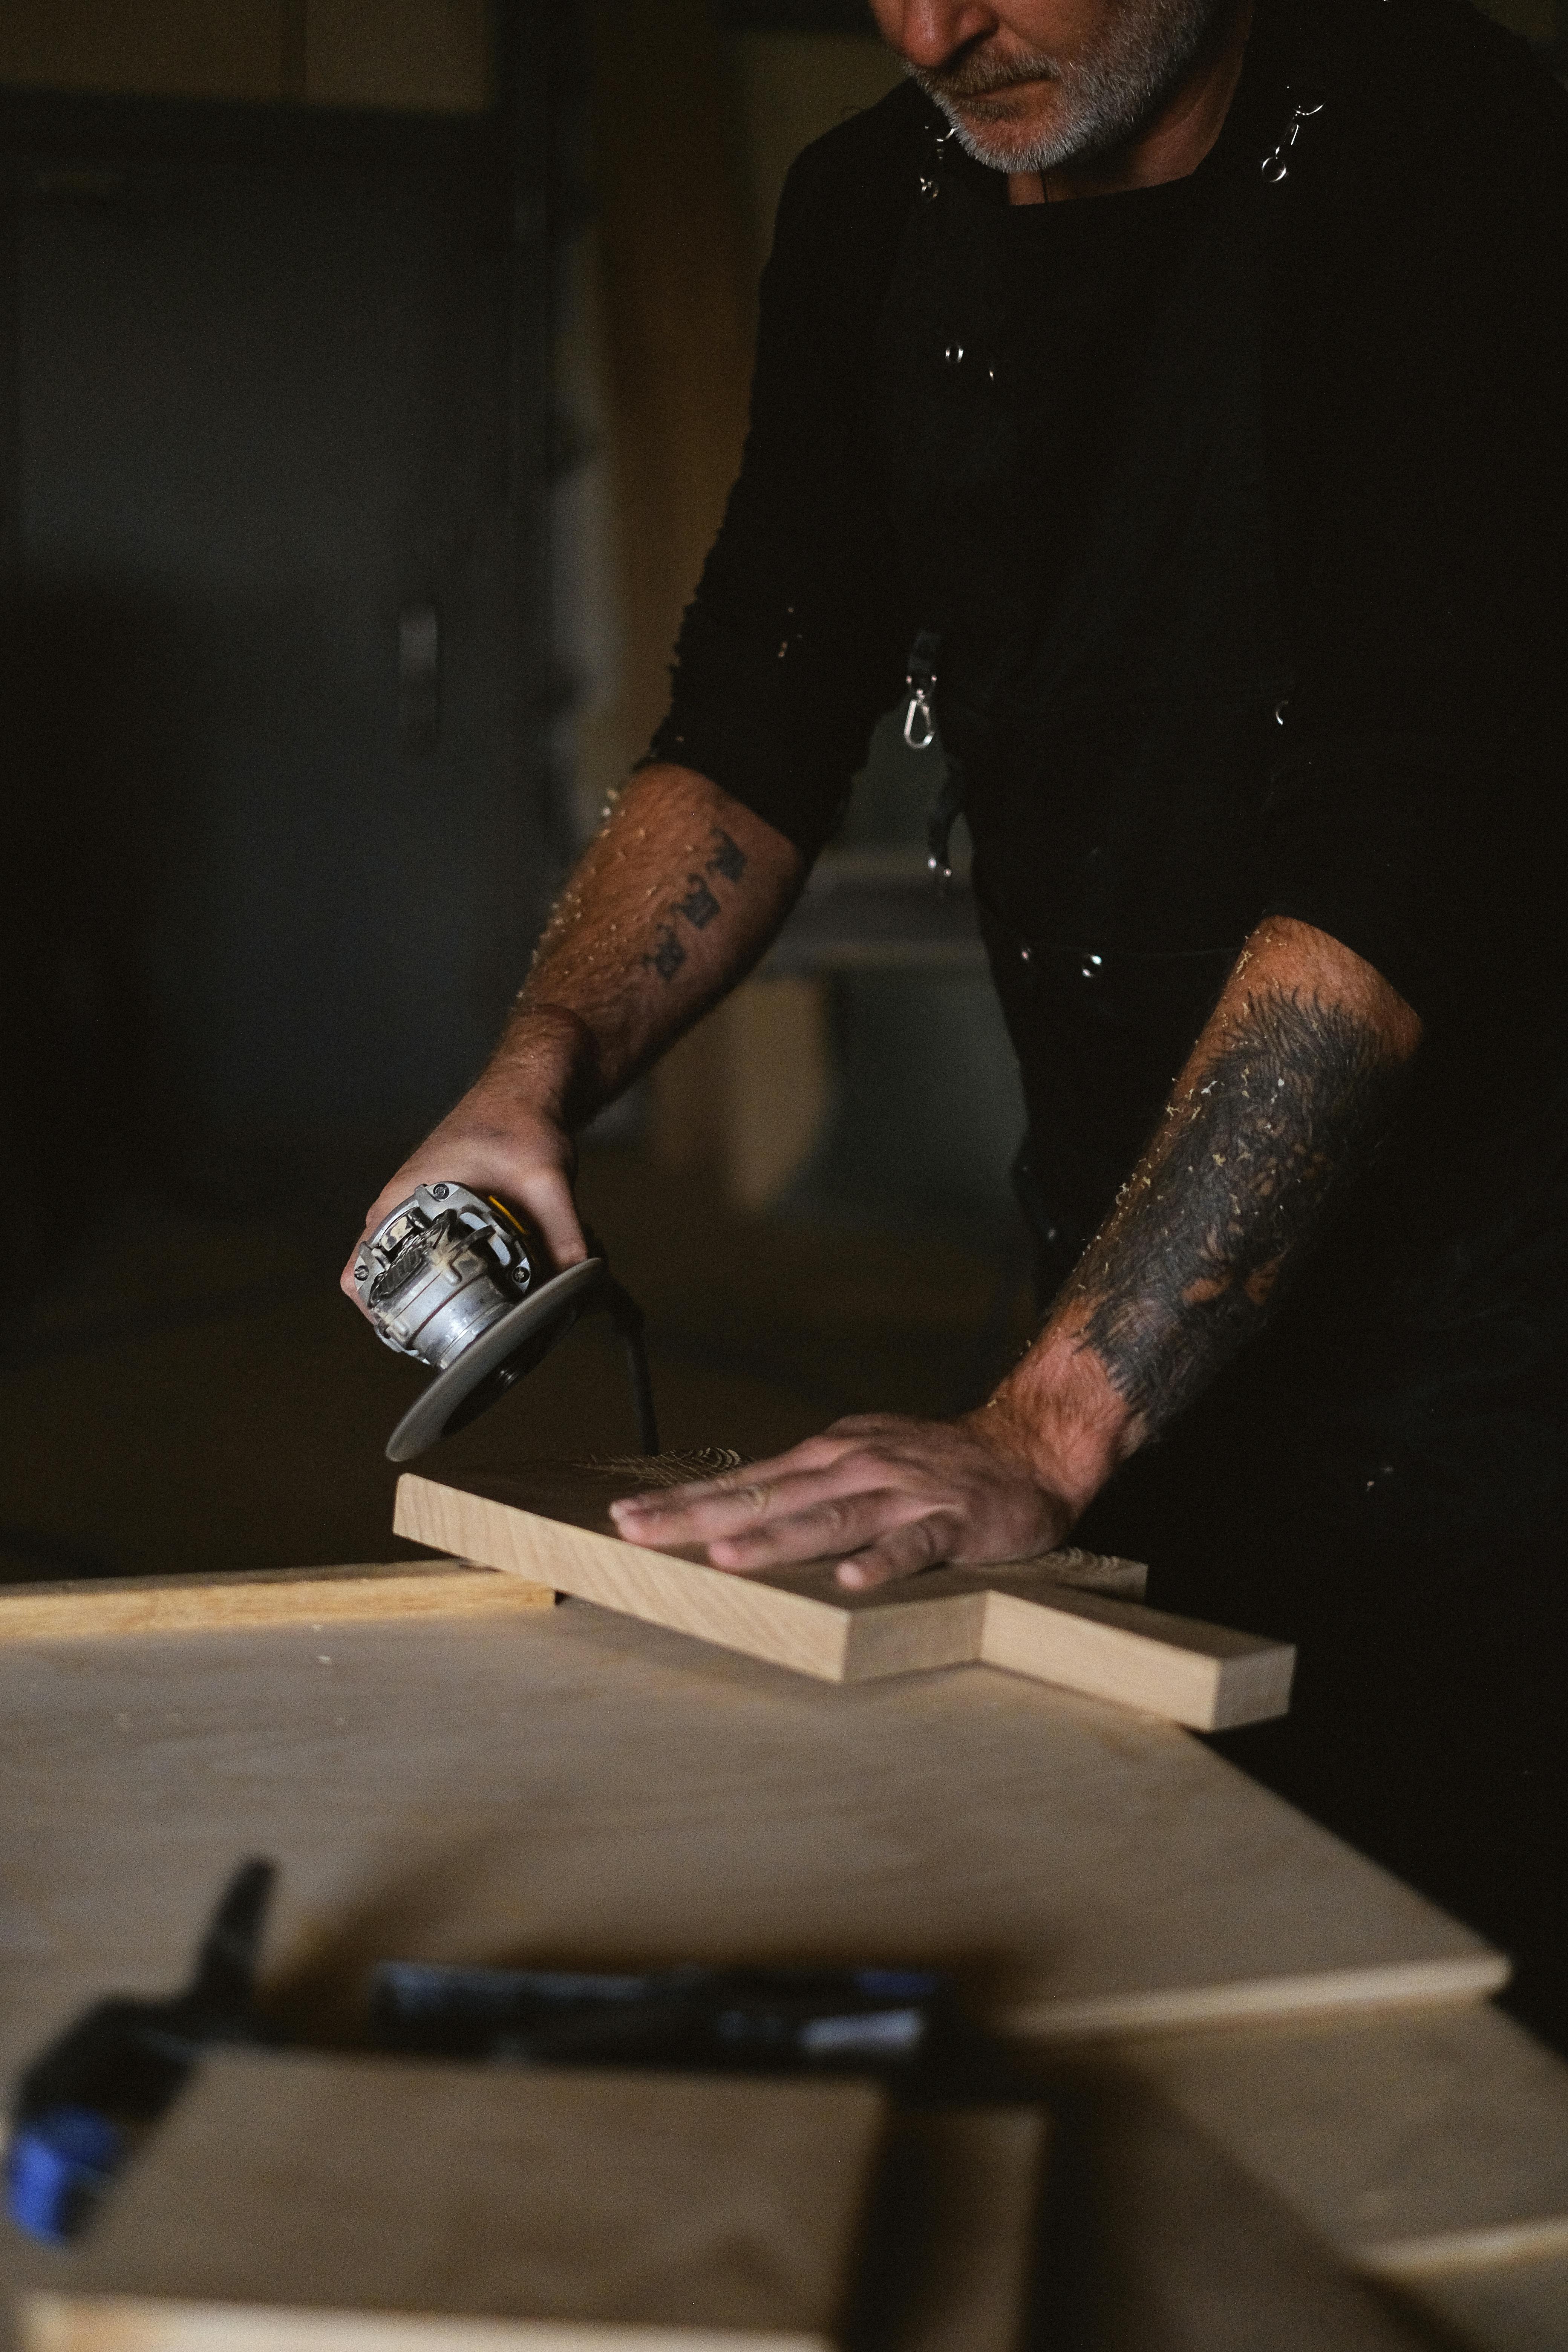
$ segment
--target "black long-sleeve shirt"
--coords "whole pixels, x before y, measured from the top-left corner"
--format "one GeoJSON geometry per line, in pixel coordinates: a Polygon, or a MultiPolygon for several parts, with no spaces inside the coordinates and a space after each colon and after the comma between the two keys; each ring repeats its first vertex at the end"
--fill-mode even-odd
{"type": "MultiPolygon", "coordinates": [[[[1119,358],[1132,355],[1206,193],[1245,175],[1268,218],[1258,297],[1265,500],[1279,582],[1289,696],[1284,726],[1258,760],[1268,835],[1254,862],[1256,908],[1298,913],[1365,955],[1430,1020],[1465,992],[1479,872],[1493,864],[1491,813],[1529,824],[1563,740],[1557,703],[1563,627],[1568,101],[1519,45],[1455,0],[1262,0],[1241,86],[1221,143],[1193,181],[1129,195],[1006,212],[1005,182],[948,152],[975,203],[995,208],[1034,344],[1016,363],[1034,366],[1068,513],[1039,500],[1024,514],[1043,583],[1069,573],[1089,480],[1104,469],[1119,358]],[[1288,135],[1299,97],[1323,109],[1300,128],[1284,183],[1264,182],[1258,162],[1288,135]]],[[[876,718],[897,698],[911,635],[930,621],[892,513],[878,348],[902,237],[930,173],[935,111],[910,85],[809,148],[790,173],[763,287],[752,421],[743,467],[678,646],[672,702],[654,750],[699,769],[813,855],[834,828],[876,718]]],[[[952,340],[933,311],[933,349],[952,340]]]]}
{"type": "Polygon", "coordinates": [[[1219,144],[1191,180],[1123,196],[1010,210],[1003,180],[937,145],[942,121],[911,86],[809,148],[789,176],[763,290],[751,430],[741,476],[683,631],[658,754],[704,772],[813,856],[833,831],[876,718],[896,699],[915,631],[937,628],[943,732],[961,751],[993,955],[1037,1126],[1075,1126],[1057,1177],[1079,1241],[1126,1172],[1231,958],[1265,914],[1294,915],[1363,955],[1416,1007],[1429,1032],[1398,1137],[1364,1184],[1335,1267],[1280,1318],[1283,1342],[1361,1392],[1421,1397],[1430,1443],[1443,1444],[1436,1397],[1532,1414],[1556,1446],[1568,1360],[1568,1077],[1541,1049],[1568,996],[1547,843],[1568,777],[1561,681],[1568,671],[1568,101],[1519,45],[1456,0],[1259,0],[1241,84],[1219,144]]]}

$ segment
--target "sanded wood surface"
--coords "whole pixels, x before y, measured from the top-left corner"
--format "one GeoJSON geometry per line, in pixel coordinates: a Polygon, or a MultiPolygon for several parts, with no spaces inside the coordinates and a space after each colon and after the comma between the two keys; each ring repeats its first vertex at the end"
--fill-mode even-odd
{"type": "Polygon", "coordinates": [[[486,2352],[486,2347],[704,2347],[835,2341],[852,2305],[854,2340],[882,2352],[1018,2352],[1037,2264],[1047,2127],[1041,2108],[953,2110],[880,2117],[880,2101],[867,2088],[350,2063],[218,2059],[106,2211],[96,2235],[26,2301],[27,2352],[486,2352]],[[553,2319],[494,2316],[549,2303],[553,2319]],[[703,2311],[700,2332],[679,2314],[703,2311]]]}
{"type": "Polygon", "coordinates": [[[1568,2255],[1446,2270],[1425,2277],[1402,2280],[1395,2290],[1401,2304],[1431,2323],[1433,2352],[1450,2352],[1450,2347],[1464,2347],[1464,2352],[1563,2352],[1568,2338],[1568,2255]]]}
{"type": "Polygon", "coordinates": [[[554,1590],[451,1559],[200,1576],[79,1580],[0,1586],[0,1642],[293,1623],[321,1625],[354,1620],[503,1614],[553,1605],[554,1590]]]}
{"type": "Polygon", "coordinates": [[[1335,2027],[1208,2035],[1125,2049],[1125,2064],[1233,2154],[1359,2269],[1401,2281],[1473,2264],[1568,2256],[1568,2067],[1497,2010],[1479,2007],[1335,2027]]]}
{"type": "Polygon", "coordinates": [[[858,1594],[836,1584],[831,1562],[742,1577],[618,1540],[606,1514],[610,1498],[637,1490],[637,1469],[542,1465],[451,1483],[409,1473],[398,1481],[396,1533],[753,1658],[830,1681],[857,1682],[979,1661],[1210,1731],[1280,1715],[1287,1708],[1294,1653],[1286,1645],[1142,1607],[1142,1567],[1070,1550],[1001,1569],[942,1569],[858,1594]]]}
{"type": "MultiPolygon", "coordinates": [[[[8,1801],[0,1831],[0,2074],[6,2078],[89,2000],[111,1990],[165,1990],[184,1978],[197,1926],[240,1854],[273,1853],[283,1873],[265,1958],[266,1999],[289,2030],[313,2039],[353,2030],[372,1963],[384,1958],[619,1966],[681,1959],[917,1959],[952,1966],[984,2014],[1034,2036],[1043,2051],[1144,2069],[1162,2047],[1215,2085],[1206,2126],[1161,2077],[1147,2091],[1198,2147],[1216,2147],[1323,2249],[1338,2130],[1348,2185],[1402,2190],[1386,2210],[1390,2242],[1529,2218],[1528,2183],[1549,2160],[1553,2103],[1506,2027],[1507,2063],[1446,2039],[1473,2018],[1461,2005],[1507,1975],[1485,1946],[1169,1725],[984,1669],[843,1686],[795,1677],[574,1602],[497,1620],[235,1628],[139,1639],[17,1642],[0,1647],[0,1744],[8,1801]],[[1270,2096],[1268,2035],[1185,2036],[1201,2021],[1360,2012],[1365,2059],[1369,2084],[1380,2034],[1432,2030],[1469,2072],[1438,2115],[1400,2091],[1384,2152],[1343,2100],[1356,2061],[1335,2061],[1333,2098],[1288,2053],[1277,2075],[1269,2138],[1217,2053],[1253,2052],[1256,2097],[1270,2096]],[[1444,2203],[1444,2158],[1421,2147],[1445,2118],[1470,2145],[1444,2203]],[[1496,2105],[1477,2086],[1483,2061],[1507,2077],[1496,2105]],[[1293,2180],[1282,2166],[1298,2109],[1302,2156],[1293,2180]]],[[[1132,2312],[1102,2339],[1142,2352],[1226,2340],[1198,2324],[1241,2294],[1237,2232],[1203,2241],[1205,2189],[1181,2262],[1161,2235],[1132,2312]]],[[[1550,2257],[1487,2264],[1470,2237],[1468,2266],[1399,2283],[1439,2308],[1489,2315],[1460,2339],[1507,2352],[1546,2347],[1563,2266],[1550,2257]]],[[[0,2341],[16,2285],[58,2288],[61,2258],[0,2231],[0,2341]]],[[[976,2333],[959,2262],[947,2333],[910,2339],[911,2352],[1005,2351],[1001,2336],[976,2333]]],[[[289,2352],[282,2326],[225,2340],[226,2352],[289,2352]]],[[[1295,2258],[1250,2280],[1247,2294],[1297,2293],[1295,2258]]],[[[1005,2310],[1016,2285],[973,2284],[979,2307],[1005,2310]]],[[[1132,2210],[1154,2191],[1133,2165],[1132,2210]]]]}
{"type": "Polygon", "coordinates": [[[1042,2109],[1016,2109],[911,2113],[894,2117],[884,2167],[881,2252],[861,2281],[861,2305],[878,2315],[867,2339],[881,2352],[1023,2352],[1040,2252],[1041,2206],[1051,2137],[1042,2109]]]}
{"type": "Polygon", "coordinates": [[[184,1979],[197,1926],[241,1855],[273,1854],[282,1873],[266,1973],[283,2016],[310,2036],[353,2028],[370,1966],[387,1958],[617,1967],[693,1960],[879,1960],[951,1965],[988,2016],[1052,2042],[1333,2007],[1465,1999],[1503,1981],[1507,1966],[1480,1941],[1173,1727],[983,1668],[844,1686],[793,1676],[570,1601],[510,1619],[272,1628],[0,1648],[0,1724],[6,1798],[0,1946],[0,2076],[100,1992],[168,1988],[184,1979]]]}
{"type": "Polygon", "coordinates": [[[529,2348],[562,2339],[634,2351],[729,2342],[801,2352],[838,2345],[850,2307],[886,2125],[881,2094],[863,2084],[701,2079],[651,2073],[563,2072],[312,2056],[219,2053],[209,2060],[121,2184],[47,2300],[25,2305],[23,2340],[30,2352],[157,2344],[159,2311],[179,2317],[181,2344],[225,2347],[230,2317],[294,2315],[296,2344],[335,2341],[300,2330],[308,2314],[336,2313],[514,2323],[508,2340],[529,2348]],[[99,2297],[133,2305],[122,2333],[99,2297]]]}
{"type": "MultiPolygon", "coordinates": [[[[1133,2085],[1124,2084],[1063,2115],[1061,2135],[1073,2140],[1084,2200],[1050,2251],[1065,2268],[1077,2262],[1090,2272],[1076,2294],[1068,2287],[1068,2314],[1058,2339],[1075,2352],[1438,2352],[1419,2317],[1347,2270],[1331,2249],[1188,2119],[1133,2085]]],[[[1482,2338],[1467,2352],[1504,2352],[1482,2338]]]]}

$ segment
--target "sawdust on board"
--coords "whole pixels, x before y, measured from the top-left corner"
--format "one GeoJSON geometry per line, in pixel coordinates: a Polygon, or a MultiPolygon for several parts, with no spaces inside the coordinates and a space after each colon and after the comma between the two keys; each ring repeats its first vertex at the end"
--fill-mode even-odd
{"type": "Polygon", "coordinates": [[[594,1472],[637,1475],[647,1488],[668,1487],[716,1476],[742,1466],[743,1457],[730,1447],[710,1446],[650,1455],[592,1456],[563,1465],[594,1472]]]}

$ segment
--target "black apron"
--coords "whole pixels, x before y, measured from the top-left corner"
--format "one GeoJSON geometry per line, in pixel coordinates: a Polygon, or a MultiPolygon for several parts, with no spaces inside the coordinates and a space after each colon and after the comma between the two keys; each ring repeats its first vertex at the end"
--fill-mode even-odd
{"type": "Polygon", "coordinates": [[[1021,1069],[1030,1123],[1020,1182],[1048,1283],[1061,1277],[1095,1231],[1143,1146],[1257,914],[1250,856],[1289,682],[1279,621],[1264,471],[1257,321],[1266,218],[1243,173],[1230,169],[1136,196],[1016,211],[994,199],[1002,184],[940,143],[924,199],[911,208],[879,330],[878,407],[894,521],[906,577],[935,645],[935,709],[974,846],[974,882],[991,966],[1021,1069]],[[1101,268],[1117,280],[1114,364],[1076,373],[1072,340],[1087,294],[1091,337],[1101,268]],[[1031,249],[1056,233],[1078,241],[1064,278],[1031,249]]]}
{"type": "MultiPolygon", "coordinates": [[[[994,201],[1002,184],[941,148],[907,225],[880,328],[878,404],[894,524],[935,677],[934,707],[973,840],[985,945],[1023,1077],[1030,1127],[1018,1173],[1048,1297],[1095,1232],[1140,1154],[1268,893],[1254,866],[1290,680],[1276,593],[1263,451],[1259,342],[1269,218],[1256,157],[1221,157],[1173,190],[1045,209],[1077,216],[1059,223],[994,201]],[[1121,204],[1157,205],[1113,376],[1097,380],[1094,413],[1072,413],[1072,371],[1054,347],[1065,313],[1039,295],[1028,243],[1060,232],[1107,247],[1121,204]]],[[[1559,1676],[1568,1633],[1568,1585],[1552,1539],[1563,1487],[1563,1383],[1528,1316],[1500,1317],[1483,1278],[1472,1319],[1459,1262],[1400,1318],[1398,1223],[1409,1189],[1385,1171],[1324,1254],[1272,1324],[1160,1444],[1143,1449],[1090,1507],[1077,1539],[1152,1562],[1151,1596],[1168,1607],[1297,1639],[1302,1650],[1292,1717],[1226,1742],[1252,1769],[1522,1953],[1531,2019],[1568,2034],[1568,1998],[1545,1922],[1561,1861],[1564,1763],[1559,1676]]],[[[1542,1251],[1561,1256],[1562,1205],[1542,1217],[1542,1251]]]]}

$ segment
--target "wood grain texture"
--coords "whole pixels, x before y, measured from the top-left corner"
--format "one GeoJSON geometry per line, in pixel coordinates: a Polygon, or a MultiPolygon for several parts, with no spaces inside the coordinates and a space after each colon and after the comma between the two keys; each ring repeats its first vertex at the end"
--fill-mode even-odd
{"type": "Polygon", "coordinates": [[[1568,2256],[1568,2067],[1498,2011],[1479,2007],[1326,2029],[1207,2035],[1179,2044],[1165,2041],[1123,2050],[1122,2062],[1245,2165],[1361,2271],[1401,2281],[1480,2263],[1568,2256]]]}
{"type": "Polygon", "coordinates": [[[1428,2324],[1434,2347],[1463,2347],[1465,2352],[1562,2352],[1568,2336],[1568,2254],[1451,2270],[1417,2279],[1402,2280],[1394,2291],[1400,2303],[1428,2324]]]}
{"type": "Polygon", "coordinates": [[[859,1594],[837,1586],[830,1562],[743,1577],[618,1540],[606,1513],[612,1496],[636,1490],[637,1472],[542,1464],[456,1484],[408,1473],[398,1482],[396,1533],[730,1650],[827,1681],[852,1682],[980,1662],[1210,1731],[1279,1715],[1287,1709],[1294,1654],[1288,1646],[1146,1609],[1137,1599],[1145,1571],[1138,1565],[1068,1550],[1000,1569],[942,1569],[859,1594]]]}
{"type": "Polygon", "coordinates": [[[197,2312],[310,2315],[330,2311],[516,2323],[515,2341],[532,2347],[542,2326],[604,2347],[728,2343],[804,2350],[837,2345],[848,2309],[885,2128],[883,2096],[866,2084],[704,2079],[651,2073],[535,2071],[381,2059],[216,2053],[116,2190],[50,2304],[23,2331],[31,2352],[64,2352],[79,2315],[108,2344],[93,2299],[106,2295],[184,2312],[184,2342],[226,2341],[191,2329],[197,2312]]]}
{"type": "Polygon", "coordinates": [[[508,1619],[272,1627],[0,1648],[0,1750],[7,1794],[0,1944],[0,2079],[104,1990],[159,1990],[184,1980],[197,1926],[240,1855],[274,1854],[282,1873],[267,1965],[269,1997],[290,2029],[311,2040],[355,2030],[369,1968],[384,1958],[613,1968],[695,1961],[909,1961],[950,1967],[992,2021],[1056,2045],[1228,2019],[1467,2000],[1506,1980],[1506,1963],[1477,1938],[1170,1725],[983,1668],[843,1686],[792,1676],[572,1601],[508,1619]]]}
{"type": "Polygon", "coordinates": [[[1073,2144],[1082,2201],[1049,2250],[1048,2259],[1090,2271],[1073,2296],[1060,2341],[1093,2352],[1436,2352],[1426,2328],[1337,2262],[1331,2250],[1233,2160],[1223,2147],[1157,2099],[1126,2084],[1063,2116],[1062,2135],[1073,2144]]]}
{"type": "MultiPolygon", "coordinates": [[[[843,1686],[787,1675],[573,1601],[501,1620],[344,1623],[325,1639],[299,1625],[0,1647],[0,1745],[6,1788],[0,1929],[0,2079],[107,1990],[161,1991],[184,1978],[197,1926],[238,1855],[270,1853],[282,1869],[265,1957],[264,1996],[286,2029],[314,2039],[353,2032],[370,1965],[384,1957],[612,1967],[679,1960],[917,1960],[951,1967],[980,2011],[1065,2061],[1090,2031],[1112,2052],[1203,2017],[1285,2020],[1362,2009],[1369,2049],[1402,2001],[1436,2026],[1507,1969],[1479,1941],[1168,1724],[984,1669],[843,1686]]],[[[0,2231],[0,2332],[17,2285],[58,2291],[60,2257],[0,2231]]],[[[1513,2101],[1479,2112],[1472,2191],[1528,2158],[1507,2137],[1513,2101]]],[[[1183,2268],[1192,2314],[1228,2285],[1229,2238],[1183,2268]]],[[[949,2333],[913,2340],[912,2352],[994,2352],[951,2301],[949,2333]]],[[[1464,2196],[1448,2211],[1415,2199],[1393,2218],[1400,2230],[1463,2226],[1464,2196]]],[[[1116,2340],[1143,2352],[1206,2340],[1141,2320],[1116,2340]]],[[[1287,2064],[1279,2078],[1276,2143],[1311,2087],[1287,2064]]],[[[1520,2326],[1547,2308],[1521,2288],[1506,2304],[1520,2326]]],[[[1332,2133],[1308,2108],[1303,2141],[1329,2152],[1332,2133]]],[[[1479,2224],[1511,2209],[1478,2192],[1469,2200],[1479,2224]]],[[[1525,2336],[1480,2333],[1472,2341],[1512,2352],[1525,2336]]],[[[1553,2264],[1510,2264],[1550,2290],[1553,2264]]],[[[1242,2143],[1244,2168],[1266,2189],[1273,2179],[1242,2143]]],[[[1192,2042],[1200,2072],[1218,2036],[1192,2042]]]]}
{"type": "Polygon", "coordinates": [[[1041,2209],[1049,2143],[1048,2119],[1040,2108],[903,2114],[893,2119],[884,2167],[884,2199],[891,2212],[878,2276],[862,2280],[863,2299],[876,2318],[864,2338],[881,2352],[1023,2352],[1037,2268],[1041,2209]]]}
{"type": "Polygon", "coordinates": [[[0,1587],[0,1643],[103,1635],[296,1624],[310,1625],[410,1617],[435,1618],[513,1613],[553,1605],[554,1591],[458,1559],[447,1559],[191,1577],[76,1580],[0,1587]]]}
{"type": "Polygon", "coordinates": [[[386,2096],[374,2166],[344,2130],[343,2106],[363,2118],[363,2069],[336,2065],[323,2140],[320,2116],[293,2168],[279,2126],[277,2082],[268,2080],[259,2146],[244,2091],[221,2104],[243,2158],[216,2138],[210,2083],[202,2086],[207,2120],[153,2151],[143,2177],[106,2216],[107,2227],[26,2307],[26,2352],[680,2352],[822,2342],[822,2335],[575,2319],[516,2319],[342,2308],[352,2281],[374,2302],[418,2294],[454,2261],[468,2294],[504,2231],[511,2274],[483,2295],[500,2307],[550,2254],[545,2284],[582,2301],[584,2272],[596,2306],[617,2286],[647,2303],[649,2278],[710,2263],[709,2297],[733,2301],[737,2273],[752,2297],[784,2263],[789,2277],[814,2270],[831,2338],[847,2315],[855,2341],[881,2352],[1018,2352],[1036,2269],[1047,2127],[1039,2107],[900,2115],[875,2141],[864,2109],[874,2095],[851,2085],[847,2116],[837,2086],[698,2083],[647,2076],[507,2076],[465,2069],[451,2099],[408,2178],[408,2132],[430,2126],[430,2070],[416,2069],[411,2103],[386,2096]],[[302,2265],[322,2300],[301,2310],[276,2302],[279,2267],[299,2281],[302,2265]],[[208,2239],[240,2206],[245,2249],[219,2257],[208,2239]],[[555,2087],[521,2147],[516,2111],[541,2082],[555,2087]],[[517,2179],[520,2160],[551,2166],[544,2208],[517,2179]],[[411,2195],[434,2164],[439,2179],[408,2225],[411,2195]],[[881,2158],[875,2179],[856,2178],[857,2147],[881,2158]],[[564,2124],[566,2162],[541,2136],[564,2124]],[[527,2227],[514,2231],[510,2200],[531,2206],[527,2227]],[[390,2264],[381,2252],[391,2228],[404,2232],[390,2264]],[[833,2236],[847,2195],[853,2229],[833,2236]],[[281,2203],[272,2189],[275,2166],[288,2174],[281,2203]]]}

